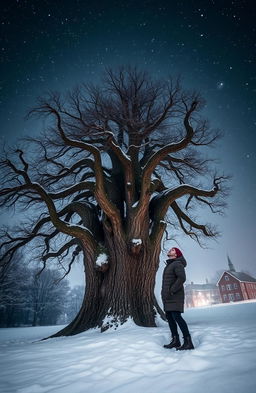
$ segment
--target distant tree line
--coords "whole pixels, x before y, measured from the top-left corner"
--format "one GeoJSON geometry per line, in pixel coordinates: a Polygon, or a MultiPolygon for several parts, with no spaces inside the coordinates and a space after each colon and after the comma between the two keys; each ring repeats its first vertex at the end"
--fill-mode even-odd
{"type": "Polygon", "coordinates": [[[62,275],[58,270],[46,269],[37,277],[38,268],[25,266],[22,262],[22,256],[18,255],[3,276],[0,275],[0,327],[37,326],[63,324],[69,323],[75,316],[78,312],[81,306],[83,298],[84,290],[83,286],[79,286],[71,288],[67,279],[60,280],[62,275]]]}

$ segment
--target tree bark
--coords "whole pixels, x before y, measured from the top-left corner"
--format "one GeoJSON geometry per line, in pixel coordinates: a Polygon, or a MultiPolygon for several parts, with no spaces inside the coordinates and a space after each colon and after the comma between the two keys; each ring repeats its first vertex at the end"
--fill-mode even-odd
{"type": "Polygon", "coordinates": [[[102,332],[110,328],[116,328],[124,323],[130,318],[139,326],[152,327],[156,326],[156,314],[158,313],[163,317],[163,313],[158,304],[154,294],[155,278],[159,263],[160,246],[156,250],[146,235],[142,240],[142,244],[135,246],[130,243],[132,239],[128,240],[120,234],[113,234],[113,232],[107,232],[107,248],[109,259],[109,265],[107,270],[103,272],[96,269],[95,262],[95,252],[88,253],[88,246],[84,251],[84,264],[86,280],[86,286],[84,298],[81,309],[75,319],[66,327],[52,336],[73,335],[92,328],[100,328],[102,332]]]}

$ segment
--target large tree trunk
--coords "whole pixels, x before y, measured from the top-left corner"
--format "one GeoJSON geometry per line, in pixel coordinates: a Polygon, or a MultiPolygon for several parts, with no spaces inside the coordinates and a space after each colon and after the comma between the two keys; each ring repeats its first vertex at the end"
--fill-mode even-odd
{"type": "Polygon", "coordinates": [[[119,234],[108,234],[107,239],[107,246],[109,257],[109,264],[108,269],[104,272],[100,271],[95,268],[95,255],[84,250],[85,262],[86,289],[82,306],[76,318],[65,328],[51,337],[63,335],[73,335],[92,328],[99,327],[102,332],[110,328],[115,328],[124,323],[130,318],[139,326],[152,327],[156,326],[155,318],[157,313],[164,317],[162,311],[157,303],[154,293],[156,271],[158,270],[160,247],[156,248],[150,243],[149,238],[142,239],[142,244],[135,246],[130,242],[125,239],[119,234]]]}

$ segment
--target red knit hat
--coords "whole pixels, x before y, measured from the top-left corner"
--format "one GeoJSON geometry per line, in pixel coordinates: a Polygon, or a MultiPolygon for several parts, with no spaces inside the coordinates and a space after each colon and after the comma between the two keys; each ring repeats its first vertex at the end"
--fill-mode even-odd
{"type": "Polygon", "coordinates": [[[183,255],[181,251],[179,251],[181,250],[175,247],[172,248],[176,251],[177,258],[184,256],[183,255]]]}

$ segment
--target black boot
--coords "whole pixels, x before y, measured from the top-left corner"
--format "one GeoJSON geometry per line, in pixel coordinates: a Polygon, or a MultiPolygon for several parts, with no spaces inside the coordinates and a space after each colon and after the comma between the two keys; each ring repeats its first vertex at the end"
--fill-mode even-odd
{"type": "Polygon", "coordinates": [[[173,336],[172,341],[171,340],[170,344],[168,344],[164,345],[164,348],[169,348],[167,349],[175,348],[179,347],[181,345],[180,341],[179,336],[173,336]]]}
{"type": "Polygon", "coordinates": [[[194,346],[191,339],[191,338],[190,334],[189,336],[184,337],[184,341],[183,345],[182,345],[178,347],[176,347],[176,350],[189,350],[194,349],[194,346]]]}

